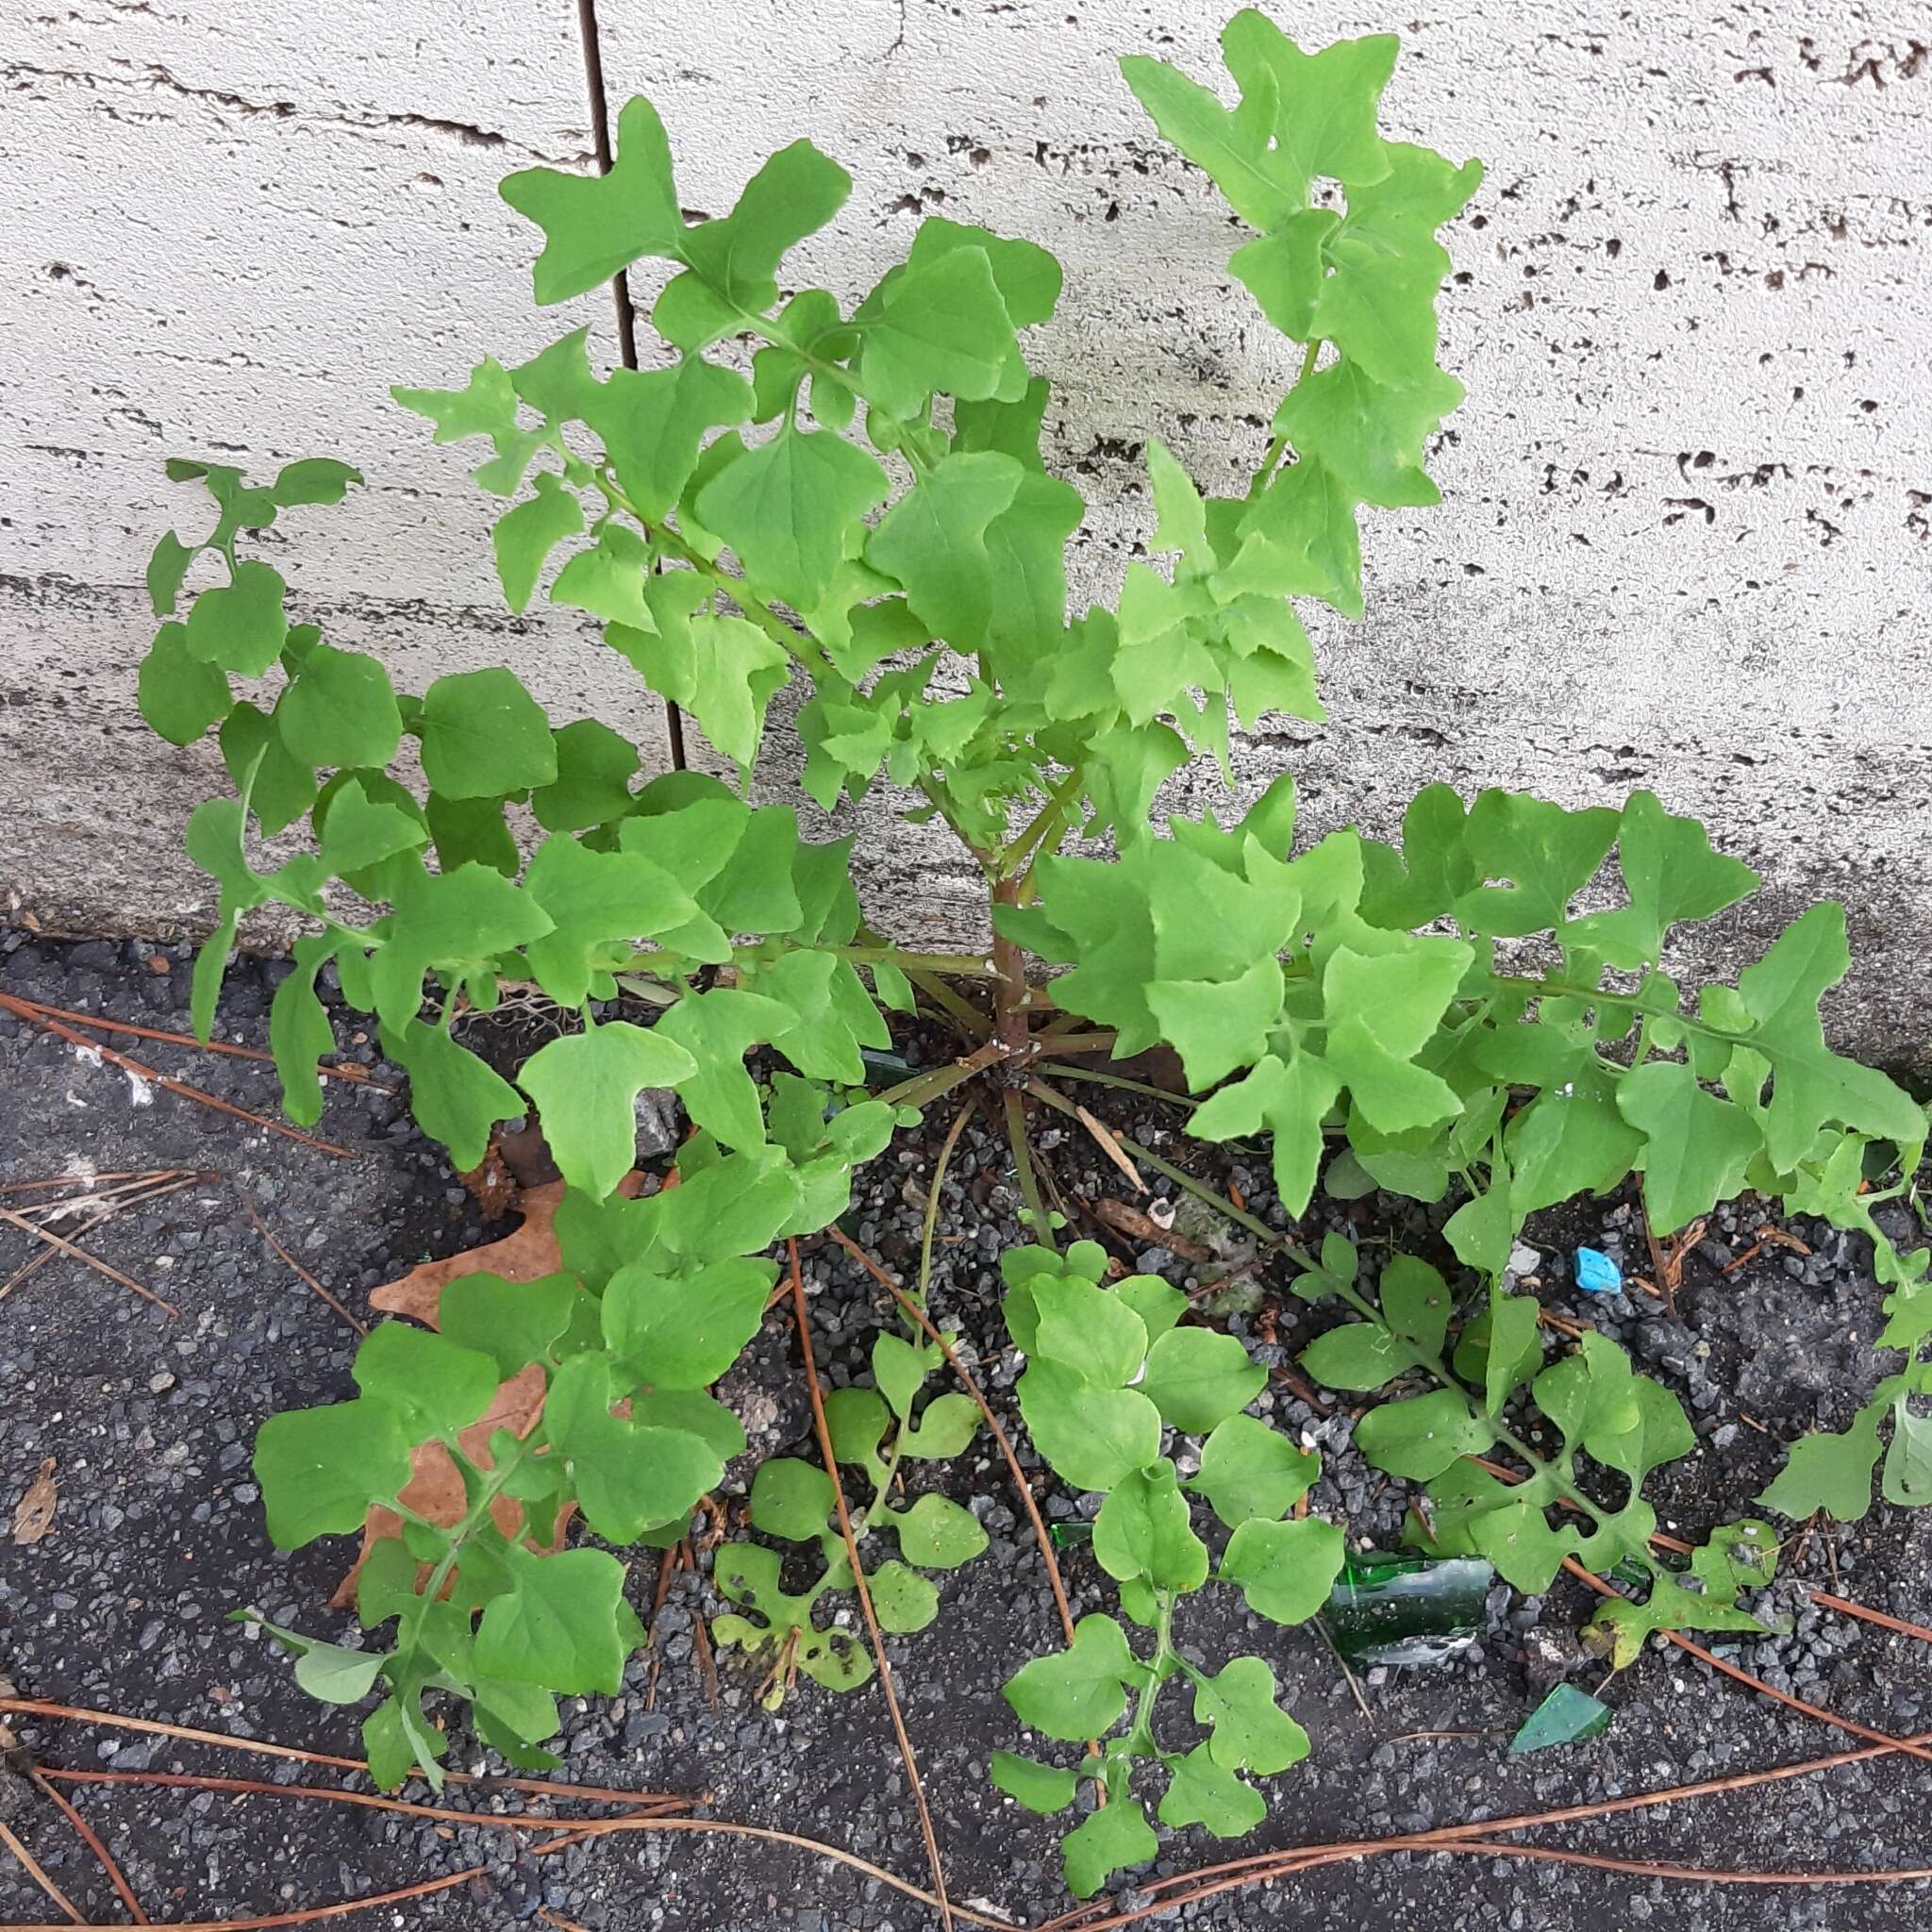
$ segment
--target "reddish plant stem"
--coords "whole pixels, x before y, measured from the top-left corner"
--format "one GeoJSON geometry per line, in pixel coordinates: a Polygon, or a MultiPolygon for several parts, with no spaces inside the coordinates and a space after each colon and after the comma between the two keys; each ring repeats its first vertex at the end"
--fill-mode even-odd
{"type": "MultiPolygon", "coordinates": [[[[995,926],[991,955],[997,976],[994,982],[995,1023],[993,1035],[1014,1065],[1024,1064],[1032,1053],[1029,1024],[1030,1010],[1023,951],[1016,942],[1000,935],[995,926]]],[[[1022,880],[1015,877],[996,880],[991,892],[994,906],[1018,907],[1022,880]]]]}

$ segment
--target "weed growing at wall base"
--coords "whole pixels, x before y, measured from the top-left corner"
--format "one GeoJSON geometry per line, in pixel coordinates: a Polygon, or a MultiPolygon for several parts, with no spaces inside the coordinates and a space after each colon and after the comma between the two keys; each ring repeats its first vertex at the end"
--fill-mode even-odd
{"type": "MultiPolygon", "coordinates": [[[[140,675],[142,714],[177,745],[215,731],[236,793],[195,810],[188,844],[222,892],[193,992],[204,1032],[242,917],[273,902],[308,921],[271,1019],[290,1114],[313,1122],[332,1031],[315,984],[325,964],[409,1074],[417,1121],[468,1168],[500,1121],[535,1108],[566,1181],[559,1272],[524,1286],[475,1275],[449,1291],[435,1331],[391,1323],[359,1351],[351,1399],[272,1419],[256,1446],[271,1535],[284,1548],[391,1521],[359,1571],[360,1649],[277,1631],[318,1696],[360,1704],[372,1764],[391,1783],[443,1754],[425,1696],[466,1698],[479,1734],[517,1764],[542,1763],[558,1694],[614,1690],[639,1633],[618,1556],[562,1543],[575,1515],[611,1546],[675,1541],[744,1435],[710,1392],[761,1320],[775,1241],[825,1228],[897,1126],[968,1080],[997,1088],[1035,1244],[1006,1257],[1023,1419],[1069,1487],[1101,1493],[1094,1551],[1150,1650],[1101,1615],[1008,1687],[1024,1724],[1094,1748],[1081,1765],[1000,1755],[994,1778],[1027,1806],[1061,1809],[1084,1769],[1112,1800],[1067,1837],[1068,1879],[1083,1894],[1156,1849],[1141,1794],[1158,1777],[1161,1821],[1236,1836],[1262,1815],[1255,1787],[1307,1749],[1257,1659],[1196,1669],[1175,1645],[1174,1620],[1210,1577],[1282,1623],[1309,1616],[1341,1562],[1343,1526],[1294,1516],[1312,1459],[1246,1412],[1259,1371],[1156,1284],[1106,1285],[1091,1246],[1059,1255],[1026,1141],[1029,1107],[1063,1108],[1070,1046],[1177,1050],[1200,1141],[1266,1136],[1286,1209],[1376,1189],[1457,1206],[1445,1236],[1477,1306],[1418,1257],[1395,1257],[1372,1285],[1345,1241],[1296,1256],[1297,1289],[1361,1318],[1317,1341],[1304,1366],[1334,1388],[1401,1391],[1363,1419],[1360,1441],[1381,1468],[1425,1487],[1414,1536],[1539,1591],[1564,1558],[1638,1563],[1643,1598],[1610,1606],[1605,1642],[1620,1660],[1661,1623],[1735,1629],[1772,1562],[1762,1524],[1723,1529],[1677,1574],[1652,1559],[1643,1477],[1692,1446],[1681,1409],[1601,1337],[1548,1361],[1533,1304],[1502,1281],[1525,1216],[1636,1174],[1660,1236],[1745,1187],[1872,1237],[1900,1363],[1844,1434],[1806,1438],[1762,1502],[1786,1515],[1862,1513],[1874,1473],[1894,1503],[1932,1496],[1928,1257],[1898,1253],[1871,1217],[1920,1160],[1926,1114],[1891,1082],[1827,1049],[1817,1003],[1849,967],[1842,909],[1813,907],[1732,985],[1685,991],[1663,966],[1673,926],[1722,914],[1758,881],[1647,791],[1612,809],[1430,785],[1407,807],[1399,847],[1344,830],[1299,847],[1287,778],[1233,820],[1152,816],[1164,782],[1198,757],[1230,773],[1231,721],[1323,717],[1302,599],[1361,615],[1359,514],[1435,504],[1424,451],[1463,389],[1437,361],[1444,242],[1482,172],[1377,131],[1397,42],[1374,36],[1307,54],[1251,10],[1222,38],[1237,101],[1142,56],[1123,72],[1162,135],[1215,181],[1241,227],[1229,274],[1303,356],[1241,494],[1206,496],[1160,441],[1146,444],[1157,558],[1128,563],[1113,601],[1069,615],[1065,556],[1086,506],[1040,448],[1049,391],[1021,345],[1061,299],[1060,267],[1041,244],[935,216],[856,308],[817,288],[780,293],[787,252],[838,216],[851,179],[806,140],[771,157],[725,216],[687,221],[658,113],[633,99],[608,175],[525,170],[502,192],[540,233],[535,299],[550,306],[656,275],[654,366],[598,372],[584,324],[515,367],[485,357],[458,386],[395,391],[446,441],[479,450],[505,600],[584,611],[645,687],[683,711],[719,769],[641,779],[640,748],[595,719],[553,724],[508,666],[396,691],[383,664],[295,622],[259,535],[361,483],[344,462],[299,461],[260,484],[222,464],[171,463],[209,499],[194,538],[162,537],[147,576],[160,628],[140,675]],[[771,704],[795,686],[805,792],[823,808],[890,787],[958,836],[984,884],[995,940],[986,958],[901,948],[860,911],[847,841],[807,841],[791,805],[748,803],[771,704]],[[458,1002],[488,1012],[506,981],[532,982],[580,1023],[504,1077],[457,1036],[458,1002]],[[923,998],[973,1037],[960,1061],[865,1097],[865,1058],[923,998]],[[675,1190],[629,1200],[637,1094],[671,1086],[691,1119],[675,1190]],[[1153,1729],[1160,1688],[1181,1676],[1205,1736],[1169,1751],[1153,1729]],[[441,1521],[407,1497],[437,1457],[460,1477],[461,1507],[441,1521]],[[655,1025],[613,1016],[619,973],[658,989],[655,1025]],[[271,865],[261,842],[302,824],[307,846],[271,865]],[[1028,958],[1061,967],[1049,1002],[1029,991],[1028,958]],[[1063,854],[1078,834],[1112,840],[1111,859],[1063,854]]],[[[897,1557],[865,1560],[891,1628],[931,1620],[934,1572],[974,1554],[977,1524],[890,1499],[899,1459],[962,1449],[970,1417],[912,1406],[932,1360],[894,1336],[874,1357],[877,1391],[844,1392],[832,1454],[867,1476],[897,1557]]],[[[754,1529],[823,1552],[819,1587],[789,1595],[766,1543],[725,1552],[719,1637],[835,1686],[865,1674],[813,1615],[850,1567],[816,1464],[777,1461],[753,1482],[754,1529]]]]}

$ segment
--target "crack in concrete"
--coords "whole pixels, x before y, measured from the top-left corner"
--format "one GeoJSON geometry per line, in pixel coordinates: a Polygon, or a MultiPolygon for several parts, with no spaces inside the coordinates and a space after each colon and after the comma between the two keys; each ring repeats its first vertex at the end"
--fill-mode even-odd
{"type": "Polygon", "coordinates": [[[92,91],[105,87],[169,93],[183,99],[204,102],[250,118],[260,117],[340,129],[363,138],[390,128],[416,129],[448,138],[465,146],[516,153],[548,165],[571,168],[589,158],[583,152],[561,156],[528,146],[499,131],[463,121],[411,112],[327,112],[306,108],[291,100],[257,101],[227,89],[196,86],[183,81],[162,66],[151,64],[139,68],[122,61],[127,72],[120,74],[10,63],[0,67],[0,81],[18,91],[39,81],[75,85],[92,91]]]}

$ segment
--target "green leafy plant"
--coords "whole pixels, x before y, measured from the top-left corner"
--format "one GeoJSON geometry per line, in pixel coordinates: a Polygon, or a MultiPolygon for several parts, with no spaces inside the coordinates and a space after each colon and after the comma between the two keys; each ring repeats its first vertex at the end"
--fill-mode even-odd
{"type": "Polygon", "coordinates": [[[1045,1248],[1010,1249],[1003,1258],[1008,1326],[1027,1362],[1016,1392],[1033,1443],[1069,1486],[1104,1496],[1093,1522],[1093,1557],[1118,1586],[1123,1611],[1154,1638],[1149,1656],[1139,1656],[1116,1620],[1100,1613],[1082,1618],[1068,1650],[1025,1663],[1004,1690],[1020,1721],[1050,1740],[1090,1742],[1077,1773],[999,1750],[991,1760],[993,1782],[1031,1810],[1051,1815],[1074,1804],[1079,1774],[1101,1782],[1107,1801],[1068,1832],[1062,1848],[1068,1886],[1078,1897],[1091,1896],[1116,1870],[1153,1858],[1158,1844],[1131,1779],[1139,1762],[1157,1763],[1167,1781],[1157,1815],[1169,1827],[1199,1824],[1218,1838],[1241,1837],[1262,1820],[1266,1801],[1241,1774],[1269,1776],[1299,1761],[1310,1748],[1306,1733],[1276,1703],[1273,1670],[1258,1657],[1235,1657],[1211,1674],[1189,1660],[1174,1641],[1177,1607],[1210,1579],[1237,1587],[1250,1609],[1282,1625],[1307,1622],[1326,1601],[1343,1562],[1343,1532],[1316,1516],[1284,1520],[1319,1474],[1320,1459],[1246,1411],[1268,1379],[1237,1339],[1183,1322],[1187,1297],[1156,1277],[1139,1274],[1107,1288],[1105,1251],[1079,1241],[1063,1257],[1045,1248]],[[1192,1690],[1191,1717],[1208,1734],[1185,1750],[1162,1748],[1154,1722],[1162,1686],[1178,1677],[1192,1690]],[[1184,1482],[1160,1447],[1164,1428],[1202,1439],[1197,1474],[1184,1482]],[[1217,1565],[1191,1520],[1195,1494],[1230,1533],[1217,1565]]]}
{"type": "MultiPolygon", "coordinates": [[[[362,1727],[373,1772],[391,1785],[418,1764],[436,1784],[444,1740],[422,1709],[425,1690],[469,1699],[478,1734],[520,1766],[548,1765],[540,1744],[557,1728],[553,1693],[615,1692],[641,1630],[624,1594],[624,1565],[607,1551],[558,1549],[573,1513],[609,1544],[674,1542],[746,1440],[738,1420],[708,1392],[758,1326],[777,1271],[759,1252],[816,1213],[815,1190],[850,1186],[844,1156],[833,1152],[795,1164],[771,1149],[724,1154],[703,1133],[680,1150],[680,1185],[640,1199],[570,1192],[556,1218],[563,1269],[527,1283],[478,1271],[443,1288],[433,1331],[400,1321],[381,1324],[362,1343],[353,1367],[354,1399],[275,1415],[259,1430],[254,1458],[273,1540],[285,1550],[359,1530],[385,1512],[400,1532],[370,1542],[356,1579],[357,1615],[370,1631],[395,1622],[392,1648],[346,1649],[270,1626],[298,1655],[297,1680],[326,1702],[356,1703],[380,1682],[389,1693],[362,1727]],[[410,1501],[426,1457],[459,1476],[463,1507],[454,1521],[438,1521],[410,1501]]],[[[847,1148],[891,1124],[891,1109],[868,1101],[833,1116],[847,1148]]]]}
{"type": "Polygon", "coordinates": [[[1366,1392],[1419,1373],[1438,1387],[1375,1407],[1358,1423],[1354,1440],[1374,1467],[1425,1486],[1426,1506],[1413,1514],[1409,1541],[1434,1555],[1481,1555],[1514,1587],[1531,1595],[1547,1592],[1567,1557],[1598,1574],[1616,1570],[1648,1583],[1641,1604],[1618,1597],[1599,1614],[1602,1647],[1617,1668],[1632,1662],[1651,1630],[1674,1627],[1758,1631],[1758,1619],[1736,1606],[1740,1590],[1762,1588],[1775,1576],[1777,1540],[1770,1525],[1751,1520],[1720,1530],[1691,1557],[1688,1578],[1664,1564],[1651,1548],[1657,1518],[1640,1491],[1650,1472],[1690,1452],[1696,1439],[1676,1397],[1657,1382],[1633,1373],[1624,1351],[1601,1333],[1586,1332],[1577,1350],[1545,1366],[1537,1300],[1491,1288],[1482,1311],[1464,1325],[1450,1362],[1447,1340],[1454,1311],[1452,1292],[1439,1272],[1412,1256],[1395,1255],[1381,1273],[1377,1304],[1359,1292],[1357,1251],[1343,1236],[1330,1235],[1318,1263],[1292,1284],[1309,1301],[1334,1296],[1363,1319],[1320,1336],[1300,1357],[1307,1374],[1334,1389],[1366,1392]],[[1579,1476],[1580,1456],[1626,1491],[1614,1509],[1593,1499],[1579,1476]],[[1549,1456],[1506,1412],[1525,1390],[1541,1422],[1528,1427],[1545,1442],[1552,1428],[1563,1441],[1549,1456]],[[1492,1450],[1509,1456],[1522,1469],[1501,1476],[1481,1463],[1492,1450]],[[1550,1517],[1561,1506],[1586,1518],[1588,1527],[1550,1517]]]}
{"type": "MultiPolygon", "coordinates": [[[[958,1392],[935,1393],[913,1414],[924,1386],[942,1359],[939,1346],[883,1331],[874,1338],[872,1364],[875,1388],[850,1386],[825,1395],[824,1407],[835,1458],[866,1478],[872,1500],[850,1518],[854,1541],[862,1553],[868,1536],[890,1533],[900,1554],[865,1570],[874,1612],[883,1630],[903,1634],[925,1628],[939,1613],[938,1591],[923,1571],[948,1571],[970,1561],[987,1547],[986,1532],[969,1509],[931,1491],[908,1504],[894,1501],[902,1462],[947,1461],[964,1452],[980,1426],[972,1398],[958,1392]]],[[[835,1498],[830,1473],[804,1459],[781,1457],[762,1462],[750,1488],[749,1513],[753,1528],[789,1543],[817,1545],[824,1567],[809,1591],[790,1594],[782,1588],[780,1553],[760,1545],[737,1542],[718,1552],[712,1574],[720,1593],[752,1616],[729,1612],[713,1620],[713,1635],[721,1646],[738,1645],[767,1667],[760,1701],[775,1711],[799,1674],[831,1690],[857,1688],[874,1674],[864,1644],[846,1627],[818,1627],[813,1611],[830,1594],[855,1588],[844,1534],[831,1523],[835,1498]]]]}
{"type": "MultiPolygon", "coordinates": [[[[402,1604],[380,1762],[394,1776],[436,1747],[409,1712],[423,1689],[578,1680],[536,1641],[524,1680],[496,1635],[528,1622],[558,1562],[596,1573],[612,1631],[593,1675],[633,1632],[594,1551],[539,1556],[493,1505],[570,1495],[614,1541],[675,1522],[724,1437],[637,1410],[702,1389],[641,1373],[611,1288],[640,1267],[742,1341],[758,1246],[825,1226],[901,1115],[976,1078],[995,1084],[1033,1238],[1050,1247],[1058,1224],[1028,1137],[1029,1106],[1073,1112],[1079,1085],[1122,1080],[1074,1057],[1177,1048],[1198,1140],[1270,1136],[1280,1205],[1299,1217],[1316,1190],[1459,1199],[1446,1231],[1460,1264],[1493,1284],[1527,1215],[1636,1174],[1659,1235],[1745,1186],[1873,1238],[1890,1295],[1885,1342],[1907,1356],[1844,1436],[1807,1438],[1764,1500],[1784,1512],[1860,1513],[1881,1453],[1886,1496],[1918,1502],[1932,1489],[1927,1256],[1897,1252],[1871,1214],[1912,1183],[1927,1118],[1896,1085],[1826,1048],[1818,1002],[1849,968],[1842,909],[1813,907],[1736,981],[1688,996],[1668,971],[1672,929],[1735,906],[1757,880],[1646,791],[1614,810],[1430,785],[1408,806],[1398,848],[1344,829],[1296,851],[1292,780],[1281,778],[1236,820],[1151,817],[1163,784],[1197,756],[1232,776],[1232,733],[1271,712],[1322,718],[1300,599],[1360,616],[1359,511],[1434,504],[1424,450],[1462,387],[1437,363],[1445,228],[1477,190],[1482,171],[1376,130],[1397,42],[1374,36],[1307,54],[1251,9],[1222,37],[1237,105],[1156,59],[1130,57],[1125,79],[1180,154],[1213,178],[1244,230],[1229,271],[1302,355],[1243,490],[1206,496],[1165,444],[1146,441],[1155,560],[1131,560],[1113,602],[1068,615],[1065,556],[1086,507],[1041,450],[1049,392],[1019,340],[1056,310],[1061,272],[1040,245],[934,216],[869,293],[780,290],[788,252],[840,212],[850,178],[804,140],[772,157],[724,216],[686,220],[658,113],[633,99],[607,175],[524,170],[502,192],[542,235],[533,291],[547,306],[657,264],[653,367],[593,369],[585,325],[515,367],[485,357],[460,387],[394,391],[445,442],[488,443],[475,481],[502,503],[492,547],[507,602],[571,609],[691,725],[695,769],[644,779],[641,749],[595,719],[553,724],[508,667],[455,674],[400,693],[380,663],[291,620],[283,577],[242,541],[358,484],[348,464],[314,458],[255,486],[230,466],[171,463],[213,502],[205,538],[162,537],[148,573],[159,630],[140,675],[142,713],[178,745],[215,730],[237,795],[197,808],[187,840],[222,896],[192,998],[205,1035],[241,920],[273,902],[305,922],[270,1027],[292,1117],[318,1117],[316,1060],[335,1044],[316,981],[326,966],[408,1074],[416,1120],[467,1168],[499,1121],[536,1108],[565,1179],[572,1320],[524,1357],[545,1380],[542,1421],[498,1462],[461,1452],[465,1480],[492,1502],[458,1538],[413,1525],[430,1576],[470,1574],[481,1620],[463,1649],[464,1591],[402,1604]],[[891,786],[964,842],[988,896],[988,953],[922,953],[877,936],[859,909],[847,841],[807,841],[790,805],[748,803],[770,707],[791,687],[808,795],[822,808],[891,786]],[[711,1180],[724,1233],[670,1236],[616,1191],[633,1161],[636,1096],[672,1087],[699,1133],[679,1154],[680,1196],[711,1180]],[[492,1008],[506,981],[529,982],[578,1023],[507,1076],[472,1050],[458,1015],[492,1008]],[[920,1004],[962,1034],[962,1052],[865,1104],[837,1104],[920,1004]],[[653,1025],[614,1012],[621,981],[652,993],[653,1025]],[[272,863],[259,843],[307,821],[308,848],[272,863]],[[1113,839],[1115,859],[1062,855],[1074,836],[1113,839]],[[588,1469],[630,1499],[614,1512],[592,1502],[588,1469]],[[1046,993],[1029,979],[1029,958],[1064,968],[1046,993]]],[[[397,1498],[406,1449],[463,1433],[459,1411],[366,1391],[368,1430],[279,1419],[263,1433],[264,1495],[284,1540],[347,1531],[397,1498]]],[[[1049,1460],[1170,1520],[1155,1391],[1041,1359],[1024,1398],[1049,1460]],[[1089,1407],[1107,1428],[1060,1435],[1089,1407]]],[[[1574,1458],[1615,1443],[1654,1401],[1595,1352],[1538,1372],[1529,1392],[1574,1458]]],[[[763,1639],[809,1624],[755,1555],[736,1571],[763,1639]]],[[[526,1290],[498,1297],[508,1334],[546,1328],[548,1302],[526,1290]]],[[[1201,1355],[1213,1338],[1171,1324],[1144,1354],[1201,1355]]],[[[1463,1499],[1454,1532],[1489,1538],[1502,1510],[1463,1499]]],[[[1112,1291],[1121,1359],[1148,1311],[1112,1291]]],[[[444,1357],[437,1376],[480,1391],[477,1373],[444,1357]]],[[[1192,1175],[1117,1139],[1184,1188],[1192,1175]]]]}

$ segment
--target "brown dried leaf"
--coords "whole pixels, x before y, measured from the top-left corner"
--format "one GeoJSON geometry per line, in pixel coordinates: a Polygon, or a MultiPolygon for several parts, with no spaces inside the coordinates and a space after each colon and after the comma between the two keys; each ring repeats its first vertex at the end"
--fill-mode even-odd
{"type": "Polygon", "coordinates": [[[508,1213],[517,1197],[518,1182],[507,1164],[499,1141],[492,1136],[482,1162],[473,1169],[458,1174],[458,1178],[476,1202],[481,1214],[487,1221],[499,1221],[508,1213]]]}
{"type": "Polygon", "coordinates": [[[41,1464],[36,1477],[24,1493],[15,1510],[12,1524],[12,1541],[19,1546],[36,1544],[48,1535],[53,1526],[59,1489],[53,1479],[57,1465],[55,1457],[47,1457],[41,1464]]]}
{"type": "Polygon", "coordinates": [[[564,1191],[561,1181],[528,1191],[520,1199],[525,1219],[513,1232],[500,1240],[450,1257],[423,1264],[397,1280],[378,1288],[371,1295],[371,1306],[384,1312],[407,1316],[434,1329],[442,1289],[452,1280],[472,1273],[492,1272],[516,1284],[534,1281],[559,1269],[560,1256],[552,1223],[564,1191]]]}

